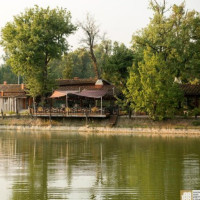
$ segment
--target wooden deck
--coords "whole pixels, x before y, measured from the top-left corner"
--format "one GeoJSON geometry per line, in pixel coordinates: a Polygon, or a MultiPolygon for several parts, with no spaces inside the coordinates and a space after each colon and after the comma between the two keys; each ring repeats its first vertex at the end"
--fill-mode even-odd
{"type": "Polygon", "coordinates": [[[57,113],[35,113],[37,114],[33,114],[33,116],[37,117],[41,117],[48,118],[50,117],[55,118],[86,118],[84,117],[93,118],[105,118],[109,116],[109,114],[90,114],[86,115],[81,113],[82,114],[71,114],[65,115],[57,113]]]}
{"type": "Polygon", "coordinates": [[[111,114],[103,110],[99,110],[95,112],[92,112],[92,111],[88,109],[74,110],[69,112],[67,111],[63,111],[62,109],[56,110],[50,109],[52,110],[47,109],[46,111],[45,109],[41,111],[37,111],[36,113],[32,112],[32,116],[44,118],[77,118],[86,118],[84,117],[93,118],[105,118],[109,116],[111,114]]]}

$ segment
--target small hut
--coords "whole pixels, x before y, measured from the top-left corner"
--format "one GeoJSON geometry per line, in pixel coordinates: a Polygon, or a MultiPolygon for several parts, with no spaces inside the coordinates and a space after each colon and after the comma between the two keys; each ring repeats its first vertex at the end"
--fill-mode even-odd
{"type": "Polygon", "coordinates": [[[30,103],[30,99],[27,97],[24,84],[7,84],[7,83],[5,80],[3,84],[0,84],[0,111],[3,112],[20,112],[20,111],[28,108],[28,104],[30,103]]]}

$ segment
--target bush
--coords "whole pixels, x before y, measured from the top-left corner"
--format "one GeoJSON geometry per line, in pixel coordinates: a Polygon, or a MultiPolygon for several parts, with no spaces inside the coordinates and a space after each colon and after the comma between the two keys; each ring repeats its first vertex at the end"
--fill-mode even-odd
{"type": "Polygon", "coordinates": [[[11,114],[15,114],[17,113],[13,111],[9,111],[7,114],[13,115],[11,114]]]}
{"type": "Polygon", "coordinates": [[[196,126],[200,126],[200,121],[194,121],[193,120],[192,125],[196,126]]]}
{"type": "Polygon", "coordinates": [[[194,108],[192,111],[192,115],[196,117],[199,115],[200,115],[200,108],[194,108]]]}

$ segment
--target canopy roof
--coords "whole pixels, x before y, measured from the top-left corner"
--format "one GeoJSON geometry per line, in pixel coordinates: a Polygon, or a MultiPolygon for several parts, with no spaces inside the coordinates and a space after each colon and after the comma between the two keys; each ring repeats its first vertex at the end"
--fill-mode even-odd
{"type": "Polygon", "coordinates": [[[85,97],[92,98],[100,98],[106,95],[107,91],[108,90],[84,90],[80,92],[78,91],[60,91],[56,90],[51,96],[50,98],[56,98],[63,97],[69,95],[73,95],[85,97]]]}

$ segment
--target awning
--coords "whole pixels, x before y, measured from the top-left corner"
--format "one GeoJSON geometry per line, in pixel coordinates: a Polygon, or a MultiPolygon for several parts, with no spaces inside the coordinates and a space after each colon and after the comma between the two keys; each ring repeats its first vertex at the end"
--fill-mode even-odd
{"type": "Polygon", "coordinates": [[[69,94],[70,93],[78,93],[78,91],[58,91],[56,89],[50,97],[51,98],[58,98],[63,97],[69,94]]]}
{"type": "Polygon", "coordinates": [[[73,95],[85,97],[92,98],[100,98],[106,95],[107,91],[108,90],[84,90],[80,92],[76,91],[54,91],[54,92],[51,96],[50,98],[57,98],[69,95],[73,95]]]}
{"type": "MultiPolygon", "coordinates": [[[[108,90],[84,90],[79,93],[75,93],[74,95],[85,97],[92,98],[100,98],[106,95],[107,91],[108,90]]],[[[69,94],[71,94],[70,92],[69,94]]]]}

